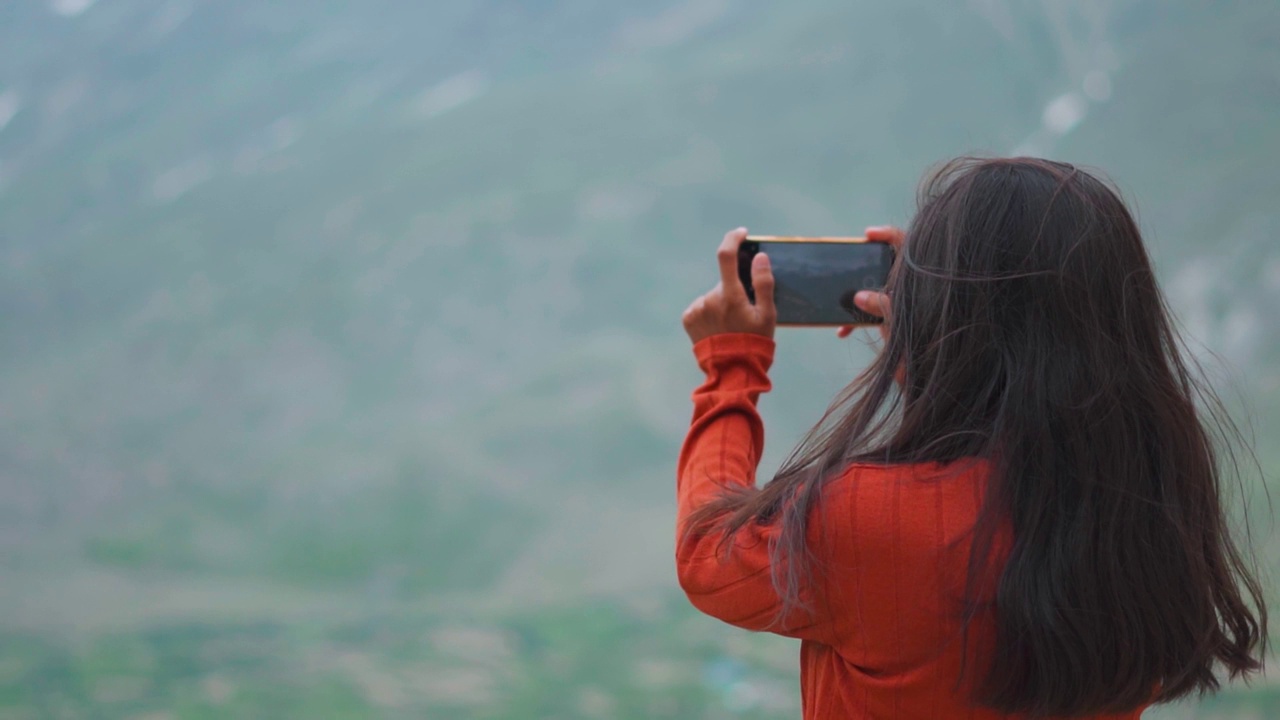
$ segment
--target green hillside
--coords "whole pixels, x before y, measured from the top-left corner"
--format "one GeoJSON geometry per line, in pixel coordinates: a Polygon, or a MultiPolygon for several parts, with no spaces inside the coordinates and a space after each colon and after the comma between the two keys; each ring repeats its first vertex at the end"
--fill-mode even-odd
{"type": "MultiPolygon", "coordinates": [[[[1264,468],[1280,468],[1280,336],[1280,173],[1280,6],[1262,2],[1013,2],[666,0],[623,4],[481,0],[449,3],[210,0],[31,0],[0,4],[0,481],[0,717],[787,717],[796,715],[795,647],[775,638],[746,638],[697,618],[678,600],[671,568],[673,465],[697,375],[677,319],[688,300],[715,281],[709,253],[725,229],[832,234],[910,218],[916,182],[931,164],[959,153],[1037,153],[1104,168],[1135,202],[1172,305],[1228,400],[1251,425],[1264,468]]],[[[765,403],[772,467],[869,355],[822,332],[782,333],[773,394],[765,403]]],[[[1165,715],[1211,717],[1280,706],[1280,691],[1267,685],[1165,715]]],[[[1260,478],[1249,475],[1256,538],[1270,572],[1280,554],[1260,478]]]]}

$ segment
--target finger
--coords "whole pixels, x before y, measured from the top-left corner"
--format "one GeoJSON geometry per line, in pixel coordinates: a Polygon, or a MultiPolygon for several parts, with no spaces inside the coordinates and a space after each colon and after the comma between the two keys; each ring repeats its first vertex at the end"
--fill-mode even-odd
{"type": "Polygon", "coordinates": [[[705,303],[705,296],[698,296],[686,309],[682,315],[682,322],[687,329],[691,323],[697,320],[698,316],[700,315],[705,303]]]}
{"type": "Polygon", "coordinates": [[[903,231],[897,227],[884,225],[868,227],[865,231],[865,236],[868,241],[887,243],[896,248],[900,247],[905,235],[903,231]]]}
{"type": "Polygon", "coordinates": [[[854,304],[861,310],[871,315],[882,318],[887,318],[889,313],[890,303],[888,295],[884,293],[864,290],[859,292],[855,295],[854,304]]]}
{"type": "Polygon", "coordinates": [[[837,337],[842,339],[849,337],[853,333],[857,326],[847,325],[846,326],[842,326],[837,329],[837,337]]]}
{"type": "Polygon", "coordinates": [[[764,319],[771,320],[776,316],[774,300],[774,278],[772,274],[770,261],[767,255],[763,253],[757,253],[753,259],[751,267],[752,284],[755,291],[755,303],[759,312],[764,319]]]}
{"type": "Polygon", "coordinates": [[[746,293],[738,274],[738,250],[747,233],[746,228],[739,228],[726,234],[717,252],[717,256],[721,274],[721,283],[727,296],[735,298],[744,297],[746,293]]]}

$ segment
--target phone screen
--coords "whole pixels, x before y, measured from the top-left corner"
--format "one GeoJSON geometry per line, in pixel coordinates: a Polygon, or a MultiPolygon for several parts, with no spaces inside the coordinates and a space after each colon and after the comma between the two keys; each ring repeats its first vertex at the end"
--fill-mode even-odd
{"type": "Polygon", "coordinates": [[[881,319],[859,310],[853,303],[854,294],[862,289],[881,290],[885,285],[894,257],[894,251],[888,244],[875,242],[791,239],[775,240],[747,238],[739,248],[739,274],[752,302],[756,299],[750,276],[751,261],[758,252],[764,252],[769,257],[775,281],[774,295],[779,325],[832,325],[877,324],[881,319]]]}

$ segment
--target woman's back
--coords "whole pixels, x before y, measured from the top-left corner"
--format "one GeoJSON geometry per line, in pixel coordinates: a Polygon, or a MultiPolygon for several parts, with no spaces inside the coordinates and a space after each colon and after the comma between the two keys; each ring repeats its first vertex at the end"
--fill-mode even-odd
{"type": "MultiPolygon", "coordinates": [[[[850,614],[849,633],[836,647],[808,643],[802,653],[806,666],[819,677],[845,675],[850,682],[830,684],[841,694],[840,705],[850,713],[832,712],[831,716],[906,717],[951,717],[972,706],[972,688],[961,682],[962,663],[984,667],[992,630],[989,617],[978,616],[969,628],[968,644],[964,635],[964,595],[972,532],[981,504],[987,464],[963,461],[952,466],[893,466],[855,465],[827,487],[817,511],[826,536],[816,547],[829,584],[828,612],[850,614]]],[[[818,690],[814,701],[832,694],[818,690]]]]}
{"type": "MultiPolygon", "coordinates": [[[[855,630],[838,647],[806,642],[802,648],[802,667],[817,677],[831,678],[828,683],[814,682],[810,702],[835,705],[813,717],[926,718],[1000,718],[1008,715],[975,706],[972,698],[994,651],[994,605],[978,607],[966,630],[966,579],[973,529],[980,511],[988,467],[984,462],[960,461],[948,466],[929,465],[895,466],[855,465],[830,485],[817,512],[826,514],[821,523],[835,542],[817,562],[829,561],[828,582],[834,582],[830,612],[853,613],[855,630]]],[[[1092,717],[1138,718],[1142,708],[1127,713],[1092,717]]],[[[998,574],[999,560],[991,566],[998,574]]]]}

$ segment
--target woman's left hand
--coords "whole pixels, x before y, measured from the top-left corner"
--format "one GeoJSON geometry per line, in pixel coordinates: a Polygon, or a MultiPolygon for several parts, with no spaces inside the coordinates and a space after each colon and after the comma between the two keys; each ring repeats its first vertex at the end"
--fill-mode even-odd
{"type": "Polygon", "coordinates": [[[774,303],[774,281],[768,258],[763,252],[755,255],[750,269],[756,302],[752,304],[738,275],[738,249],[748,233],[743,227],[726,234],[717,252],[721,280],[711,291],[698,298],[684,311],[682,319],[685,330],[694,344],[711,335],[726,333],[751,333],[772,338],[776,327],[776,313],[774,303]]]}

